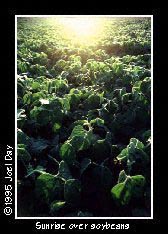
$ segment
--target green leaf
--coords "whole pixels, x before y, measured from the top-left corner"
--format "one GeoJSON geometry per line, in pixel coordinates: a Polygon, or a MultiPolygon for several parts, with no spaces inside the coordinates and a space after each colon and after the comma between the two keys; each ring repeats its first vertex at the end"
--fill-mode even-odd
{"type": "Polygon", "coordinates": [[[106,191],[110,190],[113,183],[113,176],[110,170],[105,166],[99,165],[95,163],[92,163],[87,166],[87,167],[83,172],[81,176],[82,184],[86,193],[90,193],[90,191],[95,191],[99,192],[106,191]]]}
{"type": "Polygon", "coordinates": [[[144,144],[137,139],[135,138],[131,138],[130,141],[129,145],[130,147],[133,146],[135,148],[139,149],[143,149],[144,148],[144,144]]]}
{"type": "Polygon", "coordinates": [[[39,107],[38,106],[34,106],[34,107],[30,112],[30,118],[37,121],[39,124],[44,125],[48,124],[48,123],[52,122],[52,124],[57,123],[61,123],[64,115],[62,104],[61,100],[58,98],[54,98],[52,101],[51,99],[49,104],[44,104],[39,107]]]}
{"type": "Polygon", "coordinates": [[[56,123],[54,124],[52,129],[54,133],[56,133],[60,130],[61,126],[61,124],[60,123],[56,123]]]}
{"type": "Polygon", "coordinates": [[[50,211],[51,215],[58,215],[59,211],[63,208],[65,207],[66,203],[65,201],[56,200],[52,202],[50,206],[50,211]]]}
{"type": "Polygon", "coordinates": [[[123,88],[121,88],[119,93],[121,94],[119,95],[123,97],[126,93],[126,88],[124,86],[123,88]]]}
{"type": "Polygon", "coordinates": [[[132,162],[132,156],[135,152],[137,150],[143,150],[144,148],[144,144],[137,139],[135,138],[131,138],[130,141],[129,146],[128,144],[127,148],[123,149],[119,155],[117,157],[118,161],[119,160],[131,159],[132,162]]]}
{"type": "Polygon", "coordinates": [[[104,120],[100,118],[97,118],[92,120],[91,119],[90,124],[94,126],[95,125],[99,126],[103,126],[104,124],[104,120]]]}
{"type": "Polygon", "coordinates": [[[151,78],[147,77],[148,78],[145,78],[142,82],[140,86],[141,91],[145,94],[148,95],[150,95],[151,89],[151,78]]]}
{"type": "Polygon", "coordinates": [[[101,97],[100,96],[96,94],[93,94],[89,96],[86,101],[86,108],[90,110],[91,109],[95,109],[100,107],[101,99],[101,97]]]}
{"type": "Polygon", "coordinates": [[[64,191],[64,197],[67,203],[74,205],[78,205],[80,203],[81,195],[81,185],[80,181],[79,181],[75,179],[70,179],[65,182],[64,191]]]}
{"type": "Polygon", "coordinates": [[[119,203],[119,204],[124,205],[128,204],[130,201],[131,197],[132,193],[131,195],[132,187],[131,180],[132,179],[128,178],[122,183],[119,183],[113,187],[111,191],[113,199],[119,203]]]}
{"type": "Polygon", "coordinates": [[[73,128],[75,129],[73,129],[71,134],[70,137],[71,138],[75,136],[82,136],[86,133],[85,132],[82,126],[80,125],[78,125],[73,128]]]}
{"type": "Polygon", "coordinates": [[[21,129],[17,129],[17,140],[19,144],[25,144],[25,145],[29,144],[30,140],[30,139],[21,129]]]}
{"type": "Polygon", "coordinates": [[[97,165],[92,171],[92,176],[95,183],[96,184],[102,188],[104,188],[106,190],[110,188],[112,184],[113,180],[113,177],[111,172],[107,167],[99,165],[97,165]]]}
{"type": "Polygon", "coordinates": [[[39,89],[40,87],[40,83],[36,82],[33,82],[31,86],[33,90],[39,89]]]}
{"type": "Polygon", "coordinates": [[[126,148],[124,149],[123,149],[119,155],[117,157],[118,160],[123,160],[127,159],[128,155],[128,149],[126,148]]]}
{"type": "Polygon", "coordinates": [[[77,120],[71,124],[70,129],[73,129],[75,126],[80,125],[82,126],[89,125],[88,121],[86,120],[77,120]]]}
{"type": "Polygon", "coordinates": [[[64,180],[59,177],[54,176],[48,173],[43,173],[45,174],[41,174],[37,179],[35,185],[35,191],[36,197],[39,201],[39,202],[47,204],[51,203],[54,199],[55,200],[63,199],[64,183],[64,180]]]}
{"type": "Polygon", "coordinates": [[[145,184],[145,177],[141,175],[138,175],[130,177],[132,178],[132,185],[133,187],[132,196],[137,198],[142,197],[143,193],[143,189],[141,188],[144,188],[145,184]]]}
{"type": "Polygon", "coordinates": [[[79,151],[81,150],[85,150],[89,148],[92,141],[92,135],[93,135],[90,129],[90,131],[85,130],[81,125],[76,125],[78,126],[75,126],[69,138],[71,143],[75,149],[75,150],[79,151]]]}
{"type": "Polygon", "coordinates": [[[31,164],[30,163],[27,167],[27,176],[26,174],[25,178],[29,178],[30,177],[34,179],[38,176],[47,172],[44,171],[47,170],[43,167],[41,166],[37,166],[34,170],[31,164]]]}
{"type": "Polygon", "coordinates": [[[50,115],[51,115],[47,109],[43,107],[39,107],[35,106],[30,112],[30,117],[32,120],[36,120],[39,124],[44,125],[48,124],[49,123],[51,119],[50,115]]]}
{"type": "Polygon", "coordinates": [[[31,138],[31,139],[29,147],[30,152],[35,155],[39,155],[45,150],[46,150],[49,145],[49,144],[48,140],[42,139],[41,138],[37,139],[31,138]]]}
{"type": "Polygon", "coordinates": [[[31,160],[31,156],[27,150],[26,151],[26,146],[23,144],[18,144],[17,147],[17,154],[18,160],[20,160],[26,163],[27,163],[31,160]]]}
{"type": "Polygon", "coordinates": [[[121,171],[119,177],[118,182],[111,190],[111,192],[113,199],[118,203],[116,204],[125,205],[129,204],[130,200],[135,198],[136,199],[137,199],[143,196],[145,183],[145,178],[141,175],[131,176],[127,176],[124,171],[121,171]]]}
{"type": "Polygon", "coordinates": [[[76,158],[76,154],[74,149],[72,145],[67,141],[61,146],[60,151],[60,155],[63,161],[64,160],[68,165],[72,165],[74,162],[76,158]]]}
{"type": "Polygon", "coordinates": [[[123,104],[125,104],[129,101],[131,94],[129,93],[127,93],[122,96],[122,100],[123,104]]]}
{"type": "Polygon", "coordinates": [[[78,94],[72,94],[68,96],[70,97],[69,98],[70,106],[73,107],[78,105],[80,101],[80,95],[78,94]]]}
{"type": "Polygon", "coordinates": [[[118,183],[121,183],[125,181],[127,177],[127,176],[124,170],[122,170],[121,172],[120,170],[118,181],[118,183]]]}
{"type": "Polygon", "coordinates": [[[84,172],[91,163],[91,160],[88,158],[84,158],[81,163],[81,174],[84,172]]]}
{"type": "Polygon", "coordinates": [[[144,141],[147,142],[148,142],[151,137],[151,130],[146,130],[148,131],[145,131],[142,135],[144,141]]]}
{"type": "Polygon", "coordinates": [[[110,113],[114,113],[117,109],[118,106],[113,100],[109,100],[108,103],[107,109],[108,109],[110,113]]]}
{"type": "Polygon", "coordinates": [[[31,92],[27,92],[23,97],[23,103],[26,104],[30,104],[32,101],[32,93],[31,92]]]}
{"type": "Polygon", "coordinates": [[[63,104],[63,108],[67,111],[71,110],[70,109],[70,104],[68,98],[63,98],[62,100],[63,104]]]}
{"type": "Polygon", "coordinates": [[[110,146],[107,142],[106,139],[102,139],[104,140],[97,140],[93,145],[93,156],[92,154],[93,158],[93,161],[100,162],[101,162],[105,159],[110,156],[111,151],[111,147],[110,146]]]}
{"type": "Polygon", "coordinates": [[[58,175],[66,180],[71,179],[72,179],[72,176],[69,169],[68,165],[65,161],[61,161],[59,165],[58,175]]]}

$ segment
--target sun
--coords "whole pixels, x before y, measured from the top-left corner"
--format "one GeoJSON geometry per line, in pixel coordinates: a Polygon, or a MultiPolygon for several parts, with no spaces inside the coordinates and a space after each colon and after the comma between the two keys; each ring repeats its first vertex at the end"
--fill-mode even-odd
{"type": "Polygon", "coordinates": [[[81,44],[87,44],[92,42],[96,40],[101,34],[102,28],[102,24],[99,19],[95,18],[78,17],[70,18],[72,17],[67,18],[69,17],[65,18],[62,18],[60,21],[64,29],[64,35],[66,35],[66,37],[71,39],[72,41],[77,42],[81,44]]]}
{"type": "Polygon", "coordinates": [[[94,21],[90,19],[82,19],[78,18],[80,19],[71,19],[71,21],[69,23],[69,31],[70,29],[72,33],[76,34],[77,37],[84,37],[82,36],[87,37],[93,35],[95,30],[95,26],[96,26],[94,21]]]}

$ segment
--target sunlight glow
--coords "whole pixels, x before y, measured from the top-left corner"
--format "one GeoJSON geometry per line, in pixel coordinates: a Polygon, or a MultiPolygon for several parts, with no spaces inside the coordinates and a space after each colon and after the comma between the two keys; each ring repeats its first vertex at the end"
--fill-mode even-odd
{"type": "Polygon", "coordinates": [[[70,39],[74,42],[76,42],[80,44],[86,44],[94,42],[98,39],[101,34],[103,27],[103,25],[100,19],[94,18],[82,18],[79,17],[75,18],[64,18],[60,19],[60,22],[63,26],[65,36],[70,39]]]}

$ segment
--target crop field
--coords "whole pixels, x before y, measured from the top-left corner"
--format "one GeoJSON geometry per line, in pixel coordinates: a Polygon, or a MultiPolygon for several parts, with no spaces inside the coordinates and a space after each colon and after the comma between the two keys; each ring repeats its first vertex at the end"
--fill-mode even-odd
{"type": "Polygon", "coordinates": [[[17,17],[17,24],[17,157],[17,217],[151,217],[151,212],[151,18],[120,17],[116,18],[108,17],[74,17],[17,17]]]}

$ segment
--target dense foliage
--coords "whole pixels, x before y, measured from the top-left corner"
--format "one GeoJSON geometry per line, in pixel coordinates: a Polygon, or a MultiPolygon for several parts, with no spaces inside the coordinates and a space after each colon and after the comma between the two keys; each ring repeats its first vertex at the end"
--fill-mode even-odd
{"type": "Polygon", "coordinates": [[[83,46],[64,37],[60,24],[51,18],[18,18],[17,47],[17,133],[18,149],[17,153],[18,203],[18,216],[88,216],[104,217],[145,216],[150,216],[151,164],[151,148],[150,144],[151,128],[151,77],[150,70],[151,66],[150,43],[150,18],[121,18],[109,20],[106,24],[104,32],[94,43],[83,46]]]}

